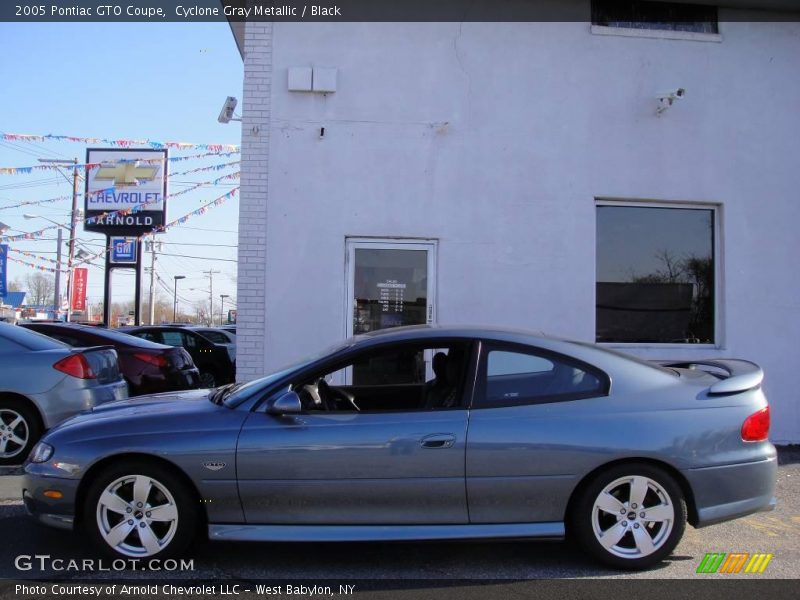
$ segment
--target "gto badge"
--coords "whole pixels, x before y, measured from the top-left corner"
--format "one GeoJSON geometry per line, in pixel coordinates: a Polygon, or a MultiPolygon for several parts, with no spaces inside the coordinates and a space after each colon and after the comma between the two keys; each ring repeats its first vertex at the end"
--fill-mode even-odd
{"type": "Polygon", "coordinates": [[[222,469],[226,466],[226,462],[214,461],[204,462],[203,465],[204,467],[212,471],[218,471],[222,469]]]}

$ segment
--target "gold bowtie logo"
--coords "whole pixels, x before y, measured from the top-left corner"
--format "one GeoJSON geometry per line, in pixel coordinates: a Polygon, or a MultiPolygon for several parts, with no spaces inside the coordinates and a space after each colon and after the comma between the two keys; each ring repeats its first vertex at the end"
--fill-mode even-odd
{"type": "Polygon", "coordinates": [[[137,185],[142,181],[152,181],[156,177],[158,170],[158,166],[139,166],[138,162],[131,162],[119,163],[112,166],[101,166],[95,175],[95,179],[100,181],[113,180],[115,186],[130,186],[137,185]]]}

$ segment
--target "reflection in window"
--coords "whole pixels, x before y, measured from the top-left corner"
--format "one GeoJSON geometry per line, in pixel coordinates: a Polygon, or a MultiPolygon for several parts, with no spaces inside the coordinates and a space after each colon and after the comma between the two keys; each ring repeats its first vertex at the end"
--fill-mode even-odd
{"type": "Polygon", "coordinates": [[[717,6],[712,6],[670,2],[637,0],[592,0],[592,21],[593,25],[631,29],[641,29],[679,31],[714,34],[718,34],[718,25],[717,6]]]}
{"type": "Polygon", "coordinates": [[[714,210],[709,208],[676,208],[641,206],[611,206],[597,205],[597,218],[596,341],[601,342],[659,343],[715,343],[714,325],[715,303],[714,210]]]}
{"type": "Polygon", "coordinates": [[[354,290],[355,294],[353,331],[355,335],[398,326],[422,324],[426,322],[427,292],[427,250],[355,248],[354,290]]]}

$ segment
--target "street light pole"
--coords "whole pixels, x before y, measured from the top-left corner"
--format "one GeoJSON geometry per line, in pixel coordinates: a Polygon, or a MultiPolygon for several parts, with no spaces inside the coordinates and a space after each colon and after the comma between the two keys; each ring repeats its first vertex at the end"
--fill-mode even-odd
{"type": "Polygon", "coordinates": [[[57,227],[57,242],[56,267],[54,289],[54,316],[57,320],[60,304],[60,284],[62,265],[62,259],[61,257],[63,240],[62,233],[62,227],[57,227]]]}
{"type": "Polygon", "coordinates": [[[174,293],[173,316],[173,323],[177,322],[176,321],[177,311],[177,281],[186,277],[181,275],[175,275],[174,278],[174,293]]]}
{"type": "Polygon", "coordinates": [[[221,301],[220,314],[220,326],[224,325],[223,324],[224,304],[224,299],[230,296],[226,294],[220,294],[221,301]]]}
{"type": "MultiPolygon", "coordinates": [[[[63,245],[62,229],[66,229],[66,226],[48,218],[38,215],[26,213],[22,215],[26,219],[33,219],[38,218],[52,223],[57,226],[57,242],[56,265],[56,269],[54,287],[54,317],[58,319],[58,314],[60,310],[60,291],[61,287],[60,283],[62,267],[62,243],[63,245]]],[[[69,283],[68,285],[68,296],[69,294],[69,283]]]]}

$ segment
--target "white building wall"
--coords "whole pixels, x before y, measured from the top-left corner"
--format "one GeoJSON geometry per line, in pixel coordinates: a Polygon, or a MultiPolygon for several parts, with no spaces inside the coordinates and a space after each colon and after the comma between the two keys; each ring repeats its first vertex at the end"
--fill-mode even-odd
{"type": "Polygon", "coordinates": [[[269,137],[272,82],[271,72],[272,56],[272,22],[247,22],[245,29],[245,43],[247,50],[244,61],[242,153],[240,192],[237,300],[237,377],[241,382],[256,378],[266,373],[264,336],[267,289],[266,266],[266,237],[269,166],[269,137]]]}
{"type": "Polygon", "coordinates": [[[800,138],[799,24],[795,23],[720,23],[721,43],[593,35],[587,23],[275,23],[267,34],[268,24],[249,24],[245,63],[245,106],[239,296],[240,340],[240,378],[250,378],[342,338],[345,332],[345,237],[350,236],[438,238],[438,322],[510,325],[591,341],[595,335],[595,201],[597,197],[716,203],[721,206],[721,238],[718,348],[636,348],[631,351],[647,357],[682,358],[733,356],[755,360],[766,369],[765,387],[773,406],[773,439],[800,441],[800,415],[793,375],[800,353],[800,285],[796,276],[800,138]],[[327,95],[287,91],[287,68],[312,65],[338,68],[338,91],[327,95]],[[655,117],[657,91],[684,87],[688,94],[660,117],[655,117]],[[254,122],[270,132],[269,142],[247,138],[254,122]],[[272,57],[256,61],[255,53],[270,53],[272,57]]]}

